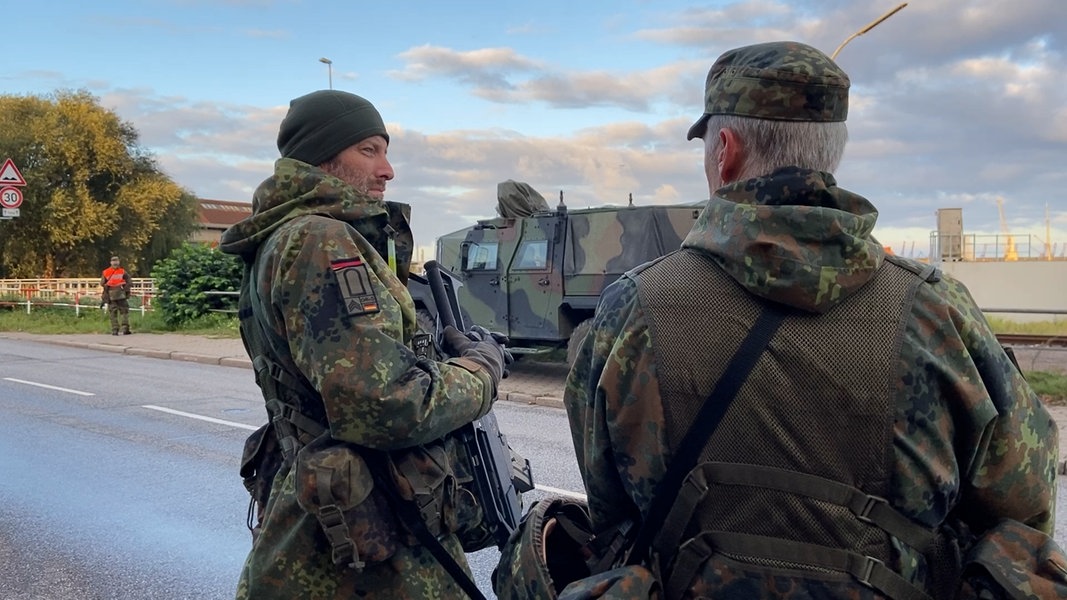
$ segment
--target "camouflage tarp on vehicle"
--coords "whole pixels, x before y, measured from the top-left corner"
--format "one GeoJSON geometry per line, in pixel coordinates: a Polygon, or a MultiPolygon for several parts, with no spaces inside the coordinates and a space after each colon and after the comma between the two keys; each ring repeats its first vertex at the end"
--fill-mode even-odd
{"type": "Polygon", "coordinates": [[[498,215],[504,218],[521,218],[531,216],[540,212],[548,212],[550,208],[544,197],[531,186],[524,182],[517,182],[510,179],[498,184],[497,193],[498,200],[497,209],[498,215]]]}

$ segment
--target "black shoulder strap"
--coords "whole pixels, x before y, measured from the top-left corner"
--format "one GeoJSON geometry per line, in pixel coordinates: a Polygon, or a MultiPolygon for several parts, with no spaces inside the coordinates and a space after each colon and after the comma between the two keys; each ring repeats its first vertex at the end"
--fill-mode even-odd
{"type": "Polygon", "coordinates": [[[663,523],[687,473],[693,468],[702,449],[715,430],[754,366],[786,316],[784,308],[766,302],[755,323],[731,359],[708,399],[704,403],[679,445],[663,479],[657,484],[649,511],[641,526],[627,560],[628,565],[639,564],[646,560],[651,543],[663,523]]]}

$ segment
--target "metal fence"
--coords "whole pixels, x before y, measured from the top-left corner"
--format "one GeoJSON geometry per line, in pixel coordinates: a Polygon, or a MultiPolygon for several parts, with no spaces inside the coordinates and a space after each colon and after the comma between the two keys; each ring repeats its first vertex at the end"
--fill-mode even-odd
{"type": "MultiPolygon", "coordinates": [[[[38,278],[34,279],[0,279],[0,306],[24,308],[28,315],[35,307],[72,307],[77,315],[83,310],[99,308],[101,301],[101,286],[99,278],[38,278]]],[[[138,310],[143,314],[152,310],[152,301],[157,295],[152,278],[131,278],[131,310],[138,310]]]]}

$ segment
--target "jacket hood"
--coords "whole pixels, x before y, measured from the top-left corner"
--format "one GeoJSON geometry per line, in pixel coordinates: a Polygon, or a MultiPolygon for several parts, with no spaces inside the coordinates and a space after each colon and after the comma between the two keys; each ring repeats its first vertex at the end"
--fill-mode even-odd
{"type": "Polygon", "coordinates": [[[344,182],[311,165],[294,159],[283,158],[276,161],[274,174],[259,185],[253,196],[253,214],[225,231],[220,239],[220,251],[248,258],[254,256],[260,245],[283,224],[295,218],[308,215],[321,215],[352,223],[365,223],[380,220],[384,223],[389,219],[389,205],[394,205],[406,216],[410,213],[406,205],[385,202],[359,193],[344,182]]]}
{"type": "Polygon", "coordinates": [[[878,213],[874,206],[863,197],[838,187],[832,174],[788,167],[766,176],[733,183],[717,190],[681,246],[707,252],[730,276],[752,294],[810,312],[823,313],[857,291],[875,275],[885,259],[884,247],[871,235],[878,213]]]}

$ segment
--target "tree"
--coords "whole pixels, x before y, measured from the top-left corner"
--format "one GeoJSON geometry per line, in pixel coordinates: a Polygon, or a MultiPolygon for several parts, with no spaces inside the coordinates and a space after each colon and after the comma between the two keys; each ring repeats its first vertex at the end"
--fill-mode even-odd
{"type": "Polygon", "coordinates": [[[159,170],[153,157],[138,145],[138,134],[132,125],[100,106],[97,99],[85,91],[60,91],[48,97],[0,95],[0,156],[12,158],[27,181],[20,217],[0,222],[0,277],[97,276],[112,254],[120,256],[126,269],[134,273],[147,268],[176,245],[175,236],[188,236],[196,225],[195,198],[159,170]]]}

